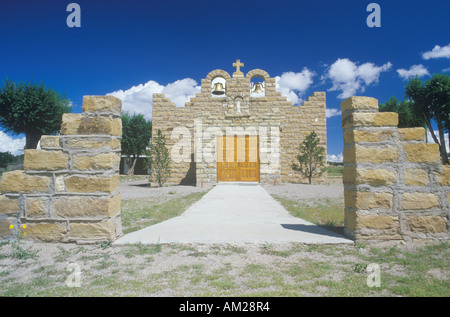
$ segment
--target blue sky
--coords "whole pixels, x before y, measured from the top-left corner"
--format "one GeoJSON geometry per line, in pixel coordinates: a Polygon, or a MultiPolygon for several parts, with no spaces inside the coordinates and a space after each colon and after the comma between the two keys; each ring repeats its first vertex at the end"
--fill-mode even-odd
{"type": "MultiPolygon", "coordinates": [[[[246,65],[241,69],[245,73],[256,68],[264,69],[273,77],[279,77],[279,90],[298,104],[316,91],[326,91],[329,116],[327,120],[327,143],[329,156],[342,154],[343,142],[339,110],[341,101],[350,95],[371,96],[383,103],[393,95],[402,100],[408,77],[416,74],[426,81],[433,73],[450,72],[450,0],[415,0],[365,1],[361,0],[271,1],[230,0],[226,1],[206,0],[175,1],[111,0],[68,1],[60,0],[0,0],[0,78],[2,82],[7,78],[16,82],[31,81],[40,82],[67,95],[74,105],[73,112],[81,112],[82,96],[112,94],[122,98],[125,110],[151,114],[151,93],[164,92],[179,104],[198,91],[201,79],[214,69],[224,69],[231,74],[234,70],[232,63],[238,58],[246,65]],[[68,28],[66,21],[69,14],[66,9],[71,2],[79,4],[81,11],[81,27],[68,28]],[[369,28],[366,23],[368,3],[379,3],[381,27],[369,28]]],[[[23,136],[7,135],[0,131],[0,151],[9,150],[17,155],[23,145],[23,136]]]]}

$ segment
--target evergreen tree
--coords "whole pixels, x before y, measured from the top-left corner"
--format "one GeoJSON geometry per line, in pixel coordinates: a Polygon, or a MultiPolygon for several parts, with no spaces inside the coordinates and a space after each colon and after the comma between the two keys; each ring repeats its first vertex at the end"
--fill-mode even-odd
{"type": "Polygon", "coordinates": [[[165,138],[161,131],[162,130],[158,130],[156,136],[152,139],[150,160],[151,172],[151,179],[159,183],[160,188],[168,179],[170,177],[171,171],[170,163],[171,161],[168,149],[167,150],[165,138]]]}
{"type": "Polygon", "coordinates": [[[323,174],[326,168],[325,165],[325,148],[319,145],[320,141],[316,132],[312,131],[309,135],[305,137],[304,141],[300,144],[299,149],[300,154],[296,156],[296,157],[300,164],[292,163],[291,167],[296,171],[303,173],[303,175],[309,179],[309,184],[311,184],[313,176],[319,176],[323,174]]]}

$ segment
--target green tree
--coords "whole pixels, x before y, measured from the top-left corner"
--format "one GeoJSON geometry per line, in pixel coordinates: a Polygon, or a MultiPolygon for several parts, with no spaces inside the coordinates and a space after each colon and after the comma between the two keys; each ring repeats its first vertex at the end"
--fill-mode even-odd
{"type": "Polygon", "coordinates": [[[320,143],[320,139],[315,131],[312,131],[309,135],[305,137],[304,141],[300,144],[299,149],[300,154],[296,156],[296,157],[299,162],[298,164],[292,163],[291,167],[296,171],[300,172],[309,179],[309,184],[311,184],[313,176],[319,176],[323,174],[326,169],[325,164],[325,148],[319,145],[320,143]]]}
{"type": "Polygon", "coordinates": [[[426,127],[425,121],[423,117],[414,112],[413,108],[414,106],[412,100],[404,100],[400,102],[393,96],[387,101],[383,104],[380,105],[379,110],[381,112],[394,112],[398,114],[399,121],[398,128],[422,127],[426,127]]]}
{"type": "Polygon", "coordinates": [[[8,164],[8,163],[12,163],[16,161],[16,157],[13,155],[8,151],[6,152],[0,152],[0,167],[2,167],[8,164]]]}
{"type": "Polygon", "coordinates": [[[56,133],[61,129],[62,115],[71,111],[71,107],[68,99],[51,89],[46,87],[42,84],[22,83],[16,85],[13,81],[6,80],[3,87],[0,87],[0,124],[4,131],[19,134],[24,133],[26,137],[26,142],[25,149],[35,149],[42,135],[48,135],[56,133]]]}
{"type": "Polygon", "coordinates": [[[146,148],[150,142],[152,125],[151,121],[146,121],[142,114],[135,114],[131,117],[127,111],[122,114],[122,138],[121,143],[122,153],[128,156],[134,158],[131,166],[127,173],[129,175],[134,175],[134,171],[136,163],[140,155],[145,154],[146,148]]]}
{"type": "Polygon", "coordinates": [[[171,162],[170,156],[166,144],[165,138],[160,129],[158,129],[156,136],[152,139],[150,160],[151,172],[151,180],[157,181],[160,187],[167,181],[170,176],[171,172],[170,162],[171,162]]]}
{"type": "Polygon", "coordinates": [[[413,106],[413,111],[418,115],[422,116],[435,143],[439,144],[440,153],[442,161],[444,164],[448,163],[448,155],[446,149],[444,135],[445,132],[449,132],[450,126],[450,77],[445,74],[434,74],[432,78],[424,82],[416,77],[410,80],[407,85],[405,95],[409,98],[414,101],[413,106]],[[436,122],[438,128],[439,140],[437,137],[432,126],[432,121],[436,122]]]}

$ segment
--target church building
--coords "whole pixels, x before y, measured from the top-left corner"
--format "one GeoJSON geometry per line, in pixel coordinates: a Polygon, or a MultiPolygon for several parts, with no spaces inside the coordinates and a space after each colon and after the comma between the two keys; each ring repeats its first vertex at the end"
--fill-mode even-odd
{"type": "MultiPolygon", "coordinates": [[[[200,185],[221,182],[257,182],[261,183],[300,182],[308,182],[307,178],[292,169],[291,164],[297,161],[296,157],[299,153],[299,146],[305,137],[313,131],[317,133],[321,141],[320,145],[326,148],[326,99],[325,92],[315,92],[300,106],[295,106],[276,90],[276,79],[270,77],[266,71],[259,69],[250,70],[245,76],[241,69],[245,65],[238,60],[233,65],[237,70],[231,75],[226,71],[218,69],[211,71],[201,82],[201,91],[182,107],[176,107],[174,103],[163,94],[153,94],[152,134],[154,139],[157,131],[161,130],[166,139],[166,145],[171,156],[171,176],[167,183],[200,185]]],[[[312,182],[322,182],[327,178],[325,174],[312,182]]]]}

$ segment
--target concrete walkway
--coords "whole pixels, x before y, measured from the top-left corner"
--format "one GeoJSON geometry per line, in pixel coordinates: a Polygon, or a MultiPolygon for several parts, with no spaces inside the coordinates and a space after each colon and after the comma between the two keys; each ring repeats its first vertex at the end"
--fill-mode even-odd
{"type": "Polygon", "coordinates": [[[182,215],[131,233],[120,238],[112,244],[116,246],[137,243],[147,244],[166,243],[270,243],[297,242],[311,244],[321,244],[354,243],[343,236],[293,216],[273,198],[259,185],[255,183],[220,183],[211,190],[200,200],[185,211],[182,215]]]}

